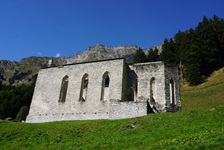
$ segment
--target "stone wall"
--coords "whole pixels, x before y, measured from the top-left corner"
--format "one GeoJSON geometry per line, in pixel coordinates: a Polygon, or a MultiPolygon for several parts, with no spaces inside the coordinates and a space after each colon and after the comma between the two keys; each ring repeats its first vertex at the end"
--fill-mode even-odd
{"type": "Polygon", "coordinates": [[[165,71],[164,64],[165,63],[159,62],[152,62],[148,63],[141,63],[135,64],[132,66],[131,66],[136,74],[138,79],[138,96],[137,100],[139,101],[144,100],[148,100],[148,101],[151,106],[152,107],[156,108],[155,112],[160,112],[165,111],[165,105],[166,101],[165,96],[165,74],[164,69],[165,71]],[[150,83],[153,78],[155,79],[155,88],[153,92],[154,93],[153,97],[154,95],[155,102],[151,101],[150,98],[152,96],[150,90],[151,86],[150,83]]]}
{"type": "Polygon", "coordinates": [[[29,116],[28,114],[26,122],[45,122],[65,120],[78,120],[101,119],[116,119],[136,117],[147,115],[147,113],[154,112],[154,113],[170,111],[179,111],[181,107],[180,99],[178,67],[166,65],[162,62],[139,63],[131,65],[127,65],[123,59],[112,59],[110,60],[106,60],[69,65],[44,69],[39,72],[30,109],[29,116]],[[103,78],[109,76],[109,86],[105,90],[101,90],[104,86],[103,78]],[[107,91],[106,98],[102,100],[102,91],[107,91]],[[84,98],[80,97],[80,93],[87,94],[84,98]],[[88,84],[84,83],[84,79],[88,79],[88,84]],[[84,91],[80,90],[87,86],[84,91]],[[62,94],[67,92],[66,96],[62,94]]]}
{"type": "Polygon", "coordinates": [[[134,77],[137,77],[138,83],[138,90],[137,101],[146,100],[148,101],[150,106],[153,110],[155,112],[177,111],[180,111],[181,106],[180,97],[180,90],[179,77],[178,66],[166,65],[162,62],[152,62],[148,63],[141,63],[135,64],[130,66],[130,71],[131,75],[129,75],[130,80],[134,80],[134,77]],[[155,83],[154,87],[152,87],[151,82],[152,79],[154,79],[155,83]],[[172,104],[172,89],[173,89],[173,95],[174,102],[172,104]],[[173,88],[172,87],[170,82],[173,81],[173,88]],[[153,93],[153,97],[154,99],[152,101],[152,93],[153,93]],[[153,92],[150,91],[153,89],[153,92]]]}
{"type": "Polygon", "coordinates": [[[64,66],[60,68],[56,67],[52,68],[43,69],[39,72],[31,105],[29,114],[27,118],[27,122],[55,121],[62,120],[93,119],[97,119],[108,118],[109,106],[109,100],[105,101],[100,100],[101,95],[102,79],[103,74],[107,71],[109,72],[110,81],[109,90],[109,98],[122,99],[123,85],[123,73],[124,59],[113,59],[115,60],[101,61],[95,62],[70,65],[64,66]],[[89,78],[86,101],[83,102],[79,100],[82,78],[87,72],[89,78]],[[59,98],[61,87],[62,80],[64,76],[68,76],[68,87],[67,91],[66,100],[64,103],[59,103],[59,98]]]}
{"type": "Polygon", "coordinates": [[[119,100],[111,100],[109,110],[109,119],[116,119],[131,118],[136,117],[143,116],[147,115],[147,102],[145,101],[129,101],[123,102],[119,100]]]}
{"type": "Polygon", "coordinates": [[[135,87],[134,86],[134,82],[138,80],[138,79],[137,75],[133,69],[133,66],[131,65],[130,64],[127,68],[127,78],[128,80],[126,86],[126,101],[136,101],[137,97],[138,96],[134,94],[135,87]]]}
{"type": "Polygon", "coordinates": [[[180,83],[178,67],[177,66],[169,65],[165,65],[165,87],[166,103],[166,111],[180,111],[181,107],[180,94],[180,83]],[[172,103],[172,89],[170,81],[173,80],[174,96],[174,103],[172,103]]]}

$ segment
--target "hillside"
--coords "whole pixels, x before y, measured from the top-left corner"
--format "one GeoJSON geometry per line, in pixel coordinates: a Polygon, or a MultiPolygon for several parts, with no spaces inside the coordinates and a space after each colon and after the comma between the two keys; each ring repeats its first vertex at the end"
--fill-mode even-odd
{"type": "Polygon", "coordinates": [[[190,110],[195,110],[199,109],[208,108],[212,109],[212,108],[220,105],[224,105],[224,97],[223,93],[224,89],[224,68],[214,71],[212,75],[207,79],[207,81],[197,86],[193,86],[191,87],[186,84],[182,84],[181,89],[181,93],[182,105],[183,111],[190,110]]]}
{"type": "Polygon", "coordinates": [[[32,57],[34,56],[26,58],[25,58],[18,62],[5,60],[0,60],[0,82],[1,80],[3,84],[10,85],[15,85],[26,84],[33,83],[31,82],[35,79],[38,72],[41,67],[46,67],[48,63],[49,59],[51,59],[53,60],[53,64],[51,65],[60,65],[65,63],[63,59],[63,58],[42,57],[32,57]]]}
{"type": "Polygon", "coordinates": [[[222,94],[224,89],[224,67],[211,75],[206,82],[198,86],[190,87],[185,84],[182,86],[181,91],[183,111],[176,113],[172,113],[150,114],[146,116],[137,118],[118,120],[105,120],[83,121],[68,121],[45,123],[37,124],[19,123],[3,121],[0,122],[0,149],[167,149],[218,149],[224,149],[224,103],[222,94]]]}

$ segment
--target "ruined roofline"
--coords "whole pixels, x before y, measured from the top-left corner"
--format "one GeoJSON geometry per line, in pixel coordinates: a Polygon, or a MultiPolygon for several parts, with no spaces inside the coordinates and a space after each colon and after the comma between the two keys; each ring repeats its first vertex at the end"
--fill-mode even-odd
{"type": "Polygon", "coordinates": [[[108,59],[95,61],[70,64],[65,65],[65,67],[59,66],[54,68],[44,69],[39,72],[35,86],[34,92],[31,103],[29,113],[26,120],[28,122],[47,122],[69,120],[85,120],[108,119],[119,119],[139,117],[147,115],[148,113],[173,112],[181,110],[179,75],[178,68],[166,66],[164,62],[154,62],[138,63],[131,65],[127,64],[124,58],[117,58],[115,59],[108,59]]]}
{"type": "Polygon", "coordinates": [[[157,61],[153,62],[149,62],[139,63],[134,63],[130,65],[137,66],[140,65],[138,66],[142,65],[155,64],[164,64],[164,62],[162,61],[157,61]]]}
{"type": "Polygon", "coordinates": [[[162,64],[169,67],[176,67],[179,65],[175,64],[166,63],[163,61],[154,61],[156,62],[151,62],[137,63],[129,64],[129,66],[137,66],[148,65],[152,64],[150,65],[157,64],[162,64]]]}
{"type": "Polygon", "coordinates": [[[83,64],[91,63],[102,62],[107,61],[120,60],[124,60],[126,63],[125,58],[113,58],[111,59],[105,59],[93,61],[82,62],[69,64],[62,65],[56,66],[46,67],[42,67],[41,69],[56,68],[56,67],[61,68],[65,66],[69,66],[83,64]]]}

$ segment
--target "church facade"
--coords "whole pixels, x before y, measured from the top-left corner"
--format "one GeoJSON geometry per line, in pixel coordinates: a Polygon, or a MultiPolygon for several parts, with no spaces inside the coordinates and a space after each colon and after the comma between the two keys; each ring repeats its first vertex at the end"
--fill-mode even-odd
{"type": "Polygon", "coordinates": [[[176,66],[171,66],[167,65],[162,62],[140,63],[130,65],[125,62],[125,59],[120,58],[118,59],[102,60],[98,61],[82,63],[46,68],[39,71],[29,113],[25,122],[46,122],[66,120],[79,120],[102,119],[118,119],[136,117],[147,115],[149,113],[155,113],[173,111],[180,111],[181,107],[180,97],[178,69],[176,66]]]}

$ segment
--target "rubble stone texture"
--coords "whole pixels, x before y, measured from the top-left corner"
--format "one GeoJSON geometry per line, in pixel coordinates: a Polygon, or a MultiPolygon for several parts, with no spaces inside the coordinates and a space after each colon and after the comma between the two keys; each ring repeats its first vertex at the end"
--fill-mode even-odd
{"type": "Polygon", "coordinates": [[[65,120],[81,120],[104,119],[114,119],[129,118],[147,115],[150,112],[155,113],[171,111],[180,111],[181,107],[179,87],[178,68],[174,66],[170,66],[166,65],[162,62],[141,63],[130,65],[127,64],[124,59],[112,59],[106,60],[74,64],[57,67],[46,68],[39,71],[29,114],[27,118],[26,122],[47,122],[65,120]]]}

